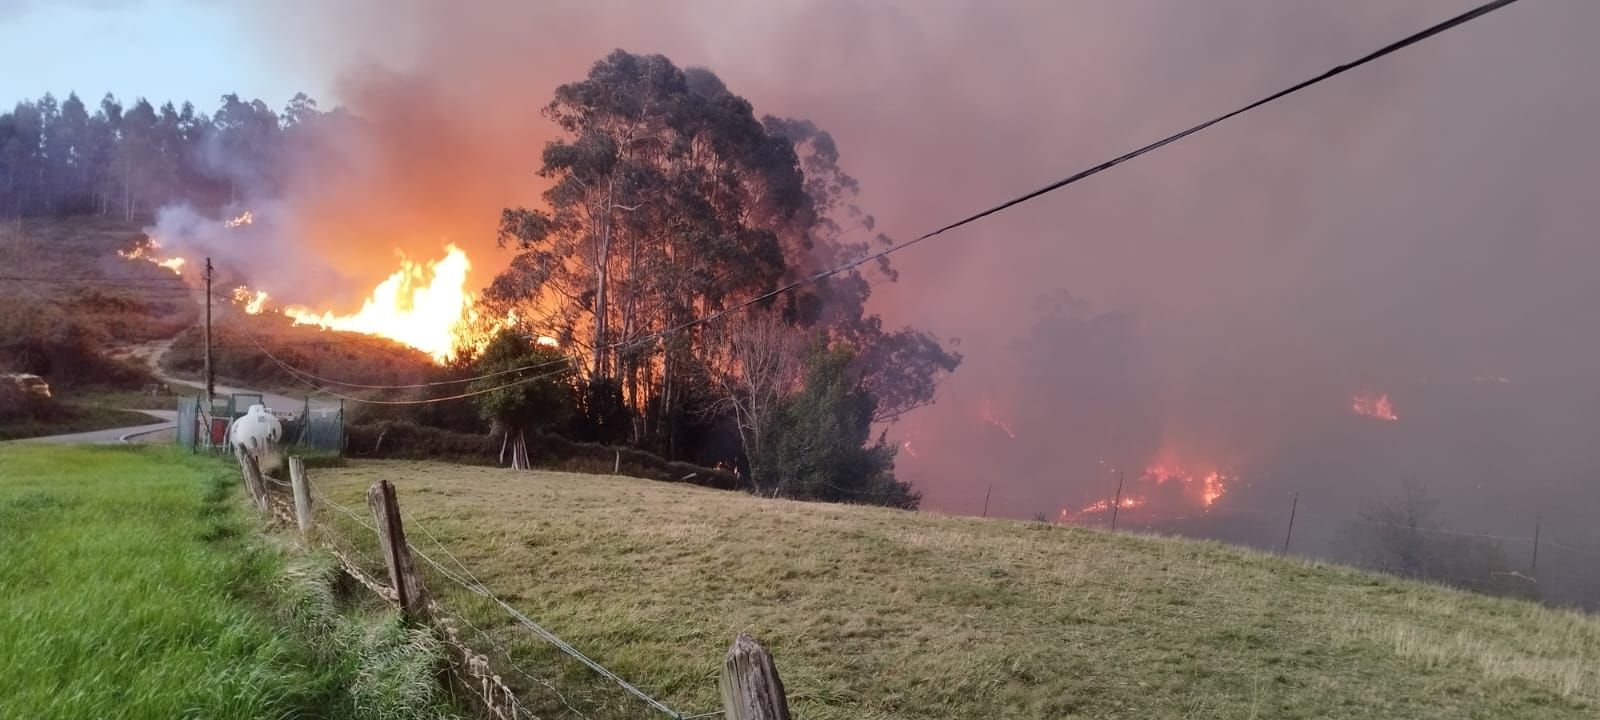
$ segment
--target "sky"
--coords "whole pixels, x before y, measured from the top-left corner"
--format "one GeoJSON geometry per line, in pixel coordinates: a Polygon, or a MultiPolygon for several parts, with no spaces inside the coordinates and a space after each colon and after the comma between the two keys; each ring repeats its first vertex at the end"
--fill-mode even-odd
{"type": "MultiPolygon", "coordinates": [[[[894,441],[912,443],[896,465],[938,511],[978,513],[992,487],[991,513],[1021,518],[1072,510],[1107,494],[1108,468],[1168,464],[1238,476],[1212,514],[1280,509],[1299,491],[1301,521],[1329,536],[1360,506],[1415,478],[1435,486],[1451,522],[1483,532],[1512,532],[1537,513],[1559,526],[1580,527],[1600,509],[1599,454],[1589,439],[1600,420],[1600,322],[1600,241],[1600,147],[1589,138],[1600,117],[1600,48],[1584,32],[1600,23],[1600,2],[1540,0],[1511,7],[1060,192],[894,256],[900,282],[877,284],[872,305],[892,326],[913,325],[958,343],[966,362],[941,388],[937,402],[889,429],[894,441]],[[1354,394],[1388,393],[1400,420],[1376,421],[1351,413],[1354,394]]],[[[810,119],[832,133],[880,229],[902,240],[1326,70],[1477,4],[1468,0],[965,1],[551,2],[109,0],[104,2],[0,4],[0,99],[67,90],[205,100],[233,90],[279,107],[299,89],[370,119],[369,133],[340,143],[281,200],[290,242],[311,243],[338,273],[388,273],[373,252],[435,257],[446,240],[469,250],[480,282],[509,259],[492,241],[499,208],[538,201],[537,152],[556,132],[538,113],[552,91],[616,47],[709,68],[763,113],[810,119]]]]}
{"type": "Polygon", "coordinates": [[[265,99],[278,108],[299,90],[326,95],[329,78],[291,69],[263,51],[250,35],[249,24],[225,2],[190,0],[55,0],[0,0],[0,83],[0,99],[36,98],[47,92],[62,96],[73,90],[91,104],[108,91],[127,101],[142,95],[156,102],[189,99],[208,112],[226,92],[242,92],[265,99]]]}

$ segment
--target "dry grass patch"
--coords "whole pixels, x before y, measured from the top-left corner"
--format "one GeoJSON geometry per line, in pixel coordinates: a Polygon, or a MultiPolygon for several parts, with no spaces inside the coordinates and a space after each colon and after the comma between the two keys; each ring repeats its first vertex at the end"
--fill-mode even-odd
{"type": "MultiPolygon", "coordinates": [[[[366,516],[363,491],[379,477],[395,482],[417,546],[432,549],[426,529],[493,591],[606,665],[682,711],[696,714],[716,708],[716,677],[725,648],[738,631],[751,631],[773,650],[799,718],[1148,718],[1215,717],[1333,718],[1593,717],[1600,707],[1600,623],[1591,617],[1203,542],[1123,535],[1025,522],[945,517],[872,508],[806,504],[634,479],[404,462],[366,462],[312,473],[322,493],[366,516]]],[[[528,674],[511,674],[542,717],[646,718],[653,712],[517,626],[498,608],[427,568],[430,587],[528,674]]],[[[371,555],[373,540],[353,522],[325,509],[320,516],[371,555]]]]}

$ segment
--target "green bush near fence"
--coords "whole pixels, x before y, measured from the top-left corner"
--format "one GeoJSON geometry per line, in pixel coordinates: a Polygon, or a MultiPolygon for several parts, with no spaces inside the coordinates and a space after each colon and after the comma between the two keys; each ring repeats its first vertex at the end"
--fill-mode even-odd
{"type": "Polygon", "coordinates": [[[388,612],[358,609],[338,613],[333,585],[312,559],[292,556],[261,539],[240,507],[236,469],[229,463],[172,449],[9,446],[0,450],[0,611],[0,718],[317,718],[436,717],[447,713],[433,671],[440,655],[388,612]]]}

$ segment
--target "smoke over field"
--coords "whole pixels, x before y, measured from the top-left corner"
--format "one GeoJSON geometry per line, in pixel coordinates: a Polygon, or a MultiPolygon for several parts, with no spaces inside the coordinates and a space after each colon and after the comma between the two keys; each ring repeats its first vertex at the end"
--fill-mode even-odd
{"type": "MultiPolygon", "coordinates": [[[[1599,327],[1590,316],[1599,303],[1599,146],[1586,140],[1600,107],[1600,87],[1587,79],[1600,53],[1581,31],[1600,21],[1600,5],[1523,3],[1079,185],[896,256],[901,280],[876,286],[872,306],[892,323],[909,323],[959,341],[966,362],[943,386],[937,402],[887,430],[902,446],[897,470],[926,493],[925,507],[952,512],[990,514],[1101,522],[1121,471],[1129,522],[1190,529],[1260,544],[1279,543],[1291,494],[1299,492],[1308,546],[1330,541],[1358,507],[1415,480],[1441,500],[1440,518],[1466,531],[1527,534],[1538,512],[1561,541],[1580,545],[1600,504],[1593,433],[1600,426],[1599,327]]],[[[1453,1],[1329,6],[1244,0],[1192,6],[1158,2],[994,3],[474,3],[469,11],[423,1],[346,3],[331,16],[259,7],[264,51],[279,51],[306,76],[337,77],[333,99],[363,121],[306,162],[285,195],[285,217],[347,274],[375,247],[426,257],[453,241],[473,258],[472,282],[482,285],[509,257],[492,242],[500,209],[538,200],[538,151],[557,131],[539,112],[557,84],[581,77],[592,62],[616,46],[710,68],[762,113],[808,118],[832,133],[880,229],[903,239],[1354,58],[1469,5],[1453,1]]]]}

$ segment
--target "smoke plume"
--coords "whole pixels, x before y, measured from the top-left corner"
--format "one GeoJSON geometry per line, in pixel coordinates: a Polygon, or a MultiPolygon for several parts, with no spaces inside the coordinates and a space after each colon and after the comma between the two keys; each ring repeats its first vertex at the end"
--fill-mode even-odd
{"type": "MultiPolygon", "coordinates": [[[[1298,492],[1309,543],[1326,538],[1361,505],[1414,478],[1429,485],[1454,527],[1525,534],[1536,513],[1577,544],[1600,505],[1593,473],[1600,387],[1592,362],[1600,348],[1597,218],[1600,146],[1587,138],[1600,106],[1600,87],[1588,78],[1600,55],[1583,31],[1600,23],[1600,4],[1521,3],[1063,191],[895,256],[901,281],[876,287],[872,306],[888,319],[958,338],[966,361],[928,407],[889,430],[908,444],[897,470],[926,493],[925,507],[952,512],[989,514],[1024,518],[1105,499],[1115,481],[1108,469],[1179,463],[1233,477],[1226,494],[1199,515],[1251,529],[1244,541],[1276,544],[1291,494],[1298,492]],[[1399,420],[1387,421],[1352,412],[1353,396],[1386,394],[1399,420]]],[[[581,78],[591,63],[615,47],[709,68],[763,113],[808,118],[833,134],[881,229],[904,239],[1330,68],[1470,6],[1460,1],[1326,5],[1248,0],[1191,4],[1110,0],[1068,3],[495,3],[373,2],[299,14],[264,6],[248,20],[263,28],[263,51],[283,53],[302,73],[337,76],[335,99],[367,123],[291,184],[284,221],[346,273],[370,266],[373,251],[428,255],[449,240],[469,250],[480,285],[508,259],[492,242],[499,209],[538,200],[538,150],[556,131],[538,112],[558,83],[581,78]]]]}

